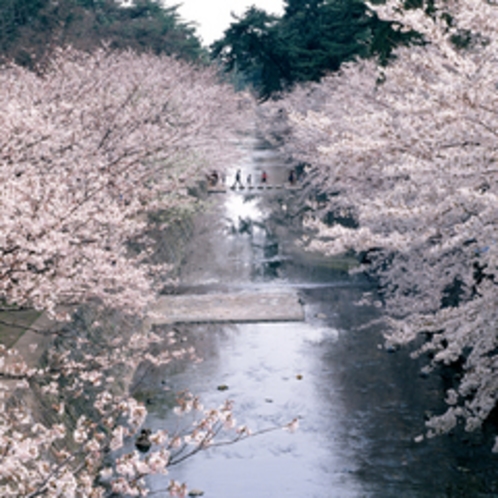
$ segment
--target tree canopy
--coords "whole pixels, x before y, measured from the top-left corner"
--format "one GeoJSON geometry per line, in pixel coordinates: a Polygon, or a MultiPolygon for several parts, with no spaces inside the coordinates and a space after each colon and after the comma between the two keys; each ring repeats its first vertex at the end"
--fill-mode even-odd
{"type": "Polygon", "coordinates": [[[48,0],[6,0],[0,4],[0,59],[11,60],[28,67],[34,67],[37,63],[45,61],[52,52],[54,47],[70,45],[75,48],[85,50],[92,50],[106,42],[111,48],[131,48],[136,51],[147,51],[157,54],[175,55],[188,60],[197,60],[205,55],[194,28],[188,23],[181,20],[177,11],[178,6],[167,7],[157,0],[137,0],[126,6],[117,0],[62,0],[55,2],[48,0]]]}
{"type": "Polygon", "coordinates": [[[211,45],[212,57],[220,60],[226,70],[241,72],[245,81],[253,85],[263,100],[278,92],[291,88],[295,82],[317,81],[329,72],[338,70],[343,62],[350,61],[358,57],[377,57],[383,64],[389,59],[395,46],[416,38],[415,33],[402,31],[399,23],[379,19],[376,13],[359,0],[286,0],[283,17],[274,16],[254,7],[249,8],[242,17],[237,17],[225,32],[224,37],[211,45]]]}
{"type": "MultiPolygon", "coordinates": [[[[191,64],[172,57],[102,49],[89,53],[59,48],[41,74],[11,63],[0,70],[0,185],[0,300],[2,311],[33,307],[67,323],[29,329],[52,339],[40,365],[29,363],[16,349],[0,342],[0,497],[68,497],[145,496],[143,477],[154,472],[165,476],[168,466],[184,459],[187,441],[194,454],[207,446],[226,424],[234,425],[230,406],[205,412],[198,401],[188,395],[179,400],[179,413],[196,409],[199,425],[193,428],[191,420],[168,434],[162,430],[149,435],[152,447],[145,456],[131,449],[147,414],[146,406],[132,397],[128,389],[132,376],[143,362],[159,367],[179,358],[196,362],[194,351],[165,330],[155,334],[146,321],[147,306],[167,279],[168,266],[156,253],[151,227],[161,230],[169,221],[156,219],[157,213],[176,213],[195,210],[199,203],[191,188],[213,168],[221,168],[240,156],[236,146],[237,130],[246,131],[251,105],[228,85],[222,85],[214,68],[191,64]],[[115,465],[107,465],[112,451],[115,465]]],[[[171,495],[185,493],[183,487],[173,482],[170,486],[171,495]]],[[[233,439],[238,440],[248,434],[233,429],[233,439]]]]}
{"type": "MultiPolygon", "coordinates": [[[[498,256],[496,211],[498,177],[496,149],[498,95],[497,91],[498,7],[492,2],[465,0],[428,3],[429,9],[404,8],[403,3],[394,0],[378,8],[379,14],[389,19],[399,19],[425,36],[425,46],[397,48],[395,61],[383,68],[370,61],[347,64],[337,73],[312,84],[303,85],[280,101],[266,103],[269,118],[288,154],[307,166],[308,199],[326,199],[319,203],[311,200],[306,223],[314,235],[309,237],[310,247],[331,254],[351,251],[364,256],[362,269],[376,276],[384,312],[388,316],[385,332],[389,349],[413,342],[417,346],[413,356],[426,359],[425,373],[444,368],[455,372],[446,386],[447,410],[426,420],[427,432],[416,440],[459,429],[473,432],[496,415],[498,394],[497,277],[498,256]],[[355,225],[340,222],[353,217],[355,225]]],[[[498,437],[492,450],[498,453],[498,437]]]]}
{"type": "Polygon", "coordinates": [[[126,251],[127,243],[145,238],[141,213],[148,208],[166,210],[196,202],[185,192],[189,179],[233,154],[233,147],[219,145],[240,125],[241,108],[227,85],[219,85],[216,70],[198,67],[165,56],[98,50],[92,54],[66,49],[58,52],[42,76],[18,66],[6,67],[0,74],[1,137],[0,142],[0,181],[4,188],[0,199],[2,210],[0,221],[0,299],[13,304],[48,310],[64,303],[86,301],[85,296],[113,305],[126,302],[129,308],[140,303],[152,287],[150,277],[155,272],[144,264],[145,253],[135,259],[126,251]]]}

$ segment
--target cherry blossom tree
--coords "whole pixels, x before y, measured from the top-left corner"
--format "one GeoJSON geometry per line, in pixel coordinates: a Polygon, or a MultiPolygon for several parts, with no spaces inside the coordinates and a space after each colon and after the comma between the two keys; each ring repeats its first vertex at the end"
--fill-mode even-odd
{"type": "MultiPolygon", "coordinates": [[[[127,317],[87,310],[80,319],[80,327],[65,323],[44,364],[36,368],[28,368],[21,357],[13,350],[2,364],[2,377],[17,383],[16,390],[24,393],[18,402],[15,396],[0,400],[0,494],[5,497],[105,497],[116,493],[122,496],[144,496],[148,494],[147,476],[153,474],[166,476],[170,468],[206,449],[237,442],[251,436],[282,428],[274,427],[251,434],[250,428],[236,423],[232,402],[228,400],[218,407],[204,407],[199,399],[188,392],[177,393],[174,411],[180,419],[174,428],[165,428],[152,432],[143,427],[147,416],[146,405],[129,395],[127,386],[141,365],[156,368],[182,360],[189,363],[198,360],[193,349],[178,330],[141,330],[127,317]]],[[[163,491],[175,496],[186,496],[187,485],[171,480],[163,491]]],[[[290,431],[295,430],[296,420],[283,427],[290,431]]]]}
{"type": "Polygon", "coordinates": [[[0,201],[0,299],[19,307],[30,306],[55,313],[56,305],[98,300],[104,304],[138,311],[146,305],[153,291],[153,276],[166,270],[147,263],[152,244],[143,237],[147,212],[191,206],[195,199],[188,195],[188,187],[200,179],[203,171],[226,164],[236,152],[234,141],[245,120],[243,99],[217,80],[214,70],[196,67],[171,58],[101,50],[90,55],[70,50],[60,51],[41,77],[17,66],[3,67],[0,73],[1,136],[0,141],[0,182],[2,186],[0,201]],[[129,249],[131,240],[145,249],[137,254],[129,249]]]}
{"type": "MultiPolygon", "coordinates": [[[[0,345],[0,381],[9,383],[7,391],[0,385],[0,496],[97,497],[118,493],[131,496],[147,494],[146,475],[167,472],[167,468],[205,448],[221,443],[214,438],[225,429],[234,431],[225,444],[249,436],[248,428],[236,428],[229,401],[219,408],[204,409],[193,395],[184,392],[178,399],[178,414],[195,411],[197,416],[179,431],[150,433],[142,427],[148,410],[128,393],[128,387],[138,367],[145,363],[158,367],[177,360],[198,361],[193,350],[177,340],[174,331],[150,331],[139,318],[154,295],[156,284],[169,267],[152,263],[153,244],[146,234],[149,213],[194,209],[199,201],[188,192],[212,168],[220,169],[237,155],[237,137],[251,121],[251,100],[220,83],[213,69],[199,68],[171,58],[101,50],[89,55],[68,49],[59,51],[40,76],[13,65],[0,68],[1,137],[0,142],[0,299],[6,308],[36,307],[64,321],[50,332],[56,337],[40,365],[29,365],[18,351],[0,345]],[[90,302],[93,315],[79,330],[64,311],[90,302]],[[142,435],[151,449],[143,455],[123,447],[142,435]]],[[[172,481],[169,492],[183,497],[186,487],[172,481]]]]}
{"type": "Polygon", "coordinates": [[[429,419],[427,437],[451,430],[461,423],[467,432],[480,427],[495,407],[498,394],[497,318],[498,302],[495,276],[498,252],[496,241],[498,99],[498,8],[492,1],[464,0],[431,2],[431,8],[405,10],[400,1],[374,7],[384,19],[394,19],[424,35],[425,44],[397,49],[395,61],[384,68],[368,61],[346,64],[339,74],[328,76],[318,84],[302,86],[282,100],[267,105],[264,114],[269,131],[296,161],[306,165],[306,191],[316,194],[307,202],[311,213],[305,219],[307,226],[314,231],[308,242],[310,248],[332,254],[354,251],[363,255],[363,269],[377,275],[389,327],[385,330],[388,344],[424,343],[412,354],[428,356],[427,372],[442,364],[461,369],[446,397],[447,412],[429,419]]]}

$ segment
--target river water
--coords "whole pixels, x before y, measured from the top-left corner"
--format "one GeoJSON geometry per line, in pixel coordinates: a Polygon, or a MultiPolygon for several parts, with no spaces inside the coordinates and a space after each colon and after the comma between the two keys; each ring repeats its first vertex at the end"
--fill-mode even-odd
{"type": "MultiPolygon", "coordinates": [[[[170,475],[151,479],[150,486],[162,497],[169,478],[187,482],[190,488],[202,490],[206,498],[258,498],[463,497],[496,496],[496,462],[480,434],[463,440],[447,436],[416,443],[413,439],[423,432],[425,415],[440,410],[441,382],[439,378],[421,378],[419,364],[409,358],[409,351],[387,352],[382,345],[382,325],[370,323],[382,313],[375,305],[357,305],[364,294],[374,291],[366,277],[347,275],[347,262],[310,256],[297,249],[288,216],[299,193],[282,190],[254,191],[243,190],[210,195],[210,208],[199,219],[181,274],[181,284],[177,292],[237,292],[248,288],[267,289],[293,286],[300,294],[306,317],[304,322],[189,325],[184,335],[195,344],[203,362],[168,368],[143,380],[150,400],[148,426],[154,429],[172,427],[176,423],[167,394],[187,389],[200,396],[205,406],[218,406],[228,398],[233,400],[238,424],[246,424],[255,431],[277,426],[299,417],[299,429],[294,433],[277,430],[238,443],[205,451],[171,469],[170,475]]],[[[244,181],[248,173],[255,182],[263,170],[267,171],[270,184],[284,183],[289,172],[281,157],[256,139],[246,140],[246,159],[240,163],[244,181]]]]}

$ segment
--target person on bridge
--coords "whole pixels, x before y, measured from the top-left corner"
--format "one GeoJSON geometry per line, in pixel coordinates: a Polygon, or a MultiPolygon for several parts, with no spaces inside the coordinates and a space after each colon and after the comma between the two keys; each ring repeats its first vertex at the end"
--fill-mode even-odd
{"type": "Polygon", "coordinates": [[[268,179],[268,178],[267,174],[265,170],[263,170],[262,173],[261,178],[261,182],[262,184],[266,184],[268,179]]]}
{"type": "Polygon", "coordinates": [[[210,186],[212,187],[216,186],[219,180],[219,175],[217,171],[215,170],[213,170],[209,176],[208,179],[210,186]]]}
{"type": "Polygon", "coordinates": [[[242,170],[238,169],[235,176],[235,181],[233,187],[234,189],[238,184],[240,188],[243,188],[243,185],[241,181],[241,171],[242,170]]]}

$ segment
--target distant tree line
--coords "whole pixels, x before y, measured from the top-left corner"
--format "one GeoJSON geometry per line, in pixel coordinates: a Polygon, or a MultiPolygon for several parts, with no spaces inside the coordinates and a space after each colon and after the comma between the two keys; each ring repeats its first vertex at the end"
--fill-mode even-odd
{"type": "Polygon", "coordinates": [[[158,0],[135,0],[126,4],[117,0],[2,0],[0,4],[0,61],[12,60],[21,65],[32,68],[46,60],[56,47],[68,46],[87,51],[106,43],[112,48],[122,49],[129,48],[139,52],[147,51],[156,54],[176,55],[186,60],[200,60],[206,55],[192,25],[181,20],[177,11],[178,6],[166,7],[158,0]]]}
{"type": "Polygon", "coordinates": [[[382,65],[387,62],[396,46],[421,39],[414,31],[403,31],[401,24],[391,21],[381,20],[376,13],[359,0],[285,0],[284,13],[281,17],[272,15],[253,6],[248,9],[243,16],[237,18],[224,33],[224,37],[211,45],[213,59],[219,60],[226,71],[234,74],[239,84],[252,85],[262,99],[291,88],[296,82],[317,81],[329,72],[338,70],[342,63],[357,58],[376,57],[382,65]]]}

